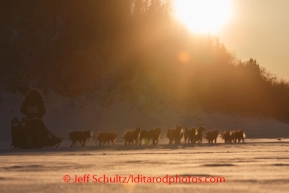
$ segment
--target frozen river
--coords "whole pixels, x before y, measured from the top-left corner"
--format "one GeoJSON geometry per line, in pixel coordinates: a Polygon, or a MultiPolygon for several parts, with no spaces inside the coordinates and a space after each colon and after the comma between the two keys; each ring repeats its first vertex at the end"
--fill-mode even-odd
{"type": "Polygon", "coordinates": [[[90,143],[91,146],[70,148],[70,141],[64,142],[67,146],[56,148],[50,148],[31,150],[13,150],[2,146],[0,150],[0,192],[74,192],[147,192],[191,192],[223,192],[261,193],[268,192],[289,192],[289,140],[265,139],[249,139],[243,144],[229,144],[219,143],[210,145],[206,143],[191,145],[171,145],[165,144],[142,146],[126,146],[122,144],[100,147],[96,144],[90,143]],[[117,180],[113,183],[104,181],[105,176],[109,180],[117,180]]]}

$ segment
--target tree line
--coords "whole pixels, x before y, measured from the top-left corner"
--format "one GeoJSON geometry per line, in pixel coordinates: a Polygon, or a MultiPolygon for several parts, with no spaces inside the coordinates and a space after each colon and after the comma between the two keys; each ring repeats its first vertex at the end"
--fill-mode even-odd
{"type": "Polygon", "coordinates": [[[276,118],[283,121],[289,121],[289,90],[287,81],[279,79],[260,66],[256,60],[240,61],[236,60],[234,54],[230,53],[218,39],[209,35],[198,36],[189,32],[186,27],[177,22],[172,15],[172,2],[160,0],[61,0],[40,1],[34,0],[24,1],[18,0],[2,1],[0,12],[1,33],[0,38],[1,45],[0,52],[0,81],[5,89],[10,91],[21,90],[31,87],[36,87],[44,91],[53,89],[59,93],[75,97],[86,93],[106,92],[112,101],[120,100],[124,97],[129,97],[133,100],[137,100],[141,97],[148,104],[161,103],[170,100],[181,106],[193,107],[196,103],[201,105],[208,110],[276,118]]]}

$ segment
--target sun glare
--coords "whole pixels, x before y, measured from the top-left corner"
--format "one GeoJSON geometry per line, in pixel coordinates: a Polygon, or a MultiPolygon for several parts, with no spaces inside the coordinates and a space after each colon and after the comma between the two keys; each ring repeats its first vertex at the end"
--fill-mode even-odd
{"type": "Polygon", "coordinates": [[[231,0],[174,0],[174,5],[175,15],[178,20],[182,23],[186,25],[192,32],[199,33],[215,33],[222,28],[225,24],[230,18],[232,14],[232,4],[231,0]]]}

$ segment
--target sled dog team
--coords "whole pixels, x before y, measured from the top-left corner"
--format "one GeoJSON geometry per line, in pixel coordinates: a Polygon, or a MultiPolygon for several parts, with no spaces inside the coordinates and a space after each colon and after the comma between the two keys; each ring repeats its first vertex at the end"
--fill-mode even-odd
{"type": "MultiPolygon", "coordinates": [[[[185,143],[202,143],[203,133],[206,129],[202,126],[195,128],[187,129],[183,130],[178,124],[175,129],[168,129],[166,135],[169,140],[169,144],[175,143],[176,144],[180,144],[183,137],[185,143]]],[[[152,139],[152,144],[158,144],[158,143],[162,129],[158,128],[150,130],[141,130],[140,127],[137,127],[133,130],[127,131],[124,136],[125,141],[125,145],[138,145],[136,144],[142,145],[143,140],[145,144],[149,144],[152,139]]],[[[241,140],[244,143],[245,134],[243,129],[239,130],[231,131],[227,131],[221,136],[225,143],[240,143],[241,140]]],[[[92,136],[90,130],[84,131],[74,131],[68,134],[70,139],[71,139],[72,143],[70,147],[76,146],[75,142],[79,141],[83,147],[86,145],[86,140],[92,136]]],[[[96,139],[100,140],[99,141],[99,145],[105,145],[106,142],[109,146],[110,141],[114,146],[117,136],[117,134],[111,132],[109,133],[100,133],[96,139]]],[[[206,133],[207,134],[203,137],[208,140],[208,143],[217,143],[217,139],[220,135],[220,130],[211,130],[206,133]]]]}

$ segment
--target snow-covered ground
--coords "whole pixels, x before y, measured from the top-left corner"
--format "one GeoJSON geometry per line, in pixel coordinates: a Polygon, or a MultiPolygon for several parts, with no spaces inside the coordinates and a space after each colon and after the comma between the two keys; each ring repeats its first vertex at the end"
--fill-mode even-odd
{"type": "MultiPolygon", "coordinates": [[[[100,102],[100,99],[92,100],[85,98],[74,99],[62,96],[58,96],[54,93],[50,93],[45,99],[46,113],[43,119],[45,126],[53,133],[57,136],[62,138],[67,136],[70,131],[91,129],[96,137],[101,132],[114,132],[122,136],[127,130],[131,130],[137,127],[144,129],[154,129],[158,127],[162,128],[162,135],[164,139],[167,129],[171,129],[178,125],[189,128],[196,127],[203,125],[208,130],[219,129],[222,133],[227,130],[245,129],[244,130],[248,138],[289,138],[289,124],[284,123],[274,119],[267,119],[255,117],[244,117],[246,116],[224,114],[215,112],[207,112],[200,107],[196,106],[193,108],[179,105],[172,102],[163,104],[146,105],[141,100],[132,102],[128,101],[109,103],[100,102]]],[[[10,121],[15,117],[22,118],[23,116],[20,111],[20,107],[23,101],[23,96],[18,93],[13,94],[9,93],[0,93],[0,141],[11,141],[11,125],[10,121]]]]}
{"type": "Polygon", "coordinates": [[[120,143],[114,146],[98,146],[96,141],[88,140],[88,147],[80,147],[72,148],[65,146],[57,148],[48,148],[32,150],[14,150],[6,148],[0,149],[0,192],[71,192],[75,193],[82,192],[176,192],[212,192],[216,193],[233,192],[247,193],[282,192],[288,192],[289,188],[289,139],[280,140],[274,139],[246,139],[245,144],[226,144],[222,143],[212,144],[202,143],[204,144],[186,145],[164,144],[141,146],[126,146],[120,143]],[[226,182],[220,183],[174,183],[170,185],[166,183],[94,183],[96,177],[105,175],[109,177],[120,176],[125,177],[141,175],[147,177],[173,177],[177,175],[181,178],[196,177],[203,180],[207,177],[224,177],[226,182]],[[65,174],[71,177],[70,182],[64,182],[65,174]],[[74,183],[76,175],[79,182],[82,176],[82,183],[74,183]]]}
{"type": "Polygon", "coordinates": [[[0,93],[0,192],[75,192],[157,192],[243,192],[289,192],[289,125],[277,120],[207,112],[200,107],[190,108],[185,107],[179,108],[174,105],[157,104],[152,106],[147,106],[140,101],[98,104],[97,100],[93,101],[85,99],[74,99],[67,97],[60,97],[52,93],[46,96],[45,104],[47,112],[43,119],[47,128],[58,137],[65,137],[59,148],[51,148],[24,150],[14,150],[9,148],[11,143],[10,128],[10,122],[13,117],[23,118],[20,107],[24,97],[19,94],[0,93]],[[173,128],[177,125],[190,128],[199,126],[201,123],[209,130],[218,129],[222,132],[229,130],[244,129],[247,137],[244,144],[226,144],[219,138],[217,144],[209,144],[204,140],[204,144],[185,144],[177,145],[168,143],[166,132],[168,128],[173,128]],[[117,176],[128,177],[133,174],[135,178],[138,174],[148,177],[173,177],[177,175],[182,178],[195,177],[203,179],[207,177],[225,177],[226,183],[174,183],[170,185],[166,183],[93,183],[93,175],[105,175],[111,177],[117,176]],[[114,132],[118,134],[116,146],[99,146],[97,140],[92,138],[87,143],[87,147],[82,147],[70,148],[71,142],[67,136],[69,132],[76,130],[88,130],[93,131],[95,137],[101,132],[114,132]],[[137,126],[146,129],[162,128],[160,144],[143,146],[125,146],[122,137],[126,131],[133,129],[137,126]],[[75,175],[89,181],[85,183],[73,183],[75,175]],[[71,177],[70,183],[65,183],[63,178],[66,174],[71,177]]]}

